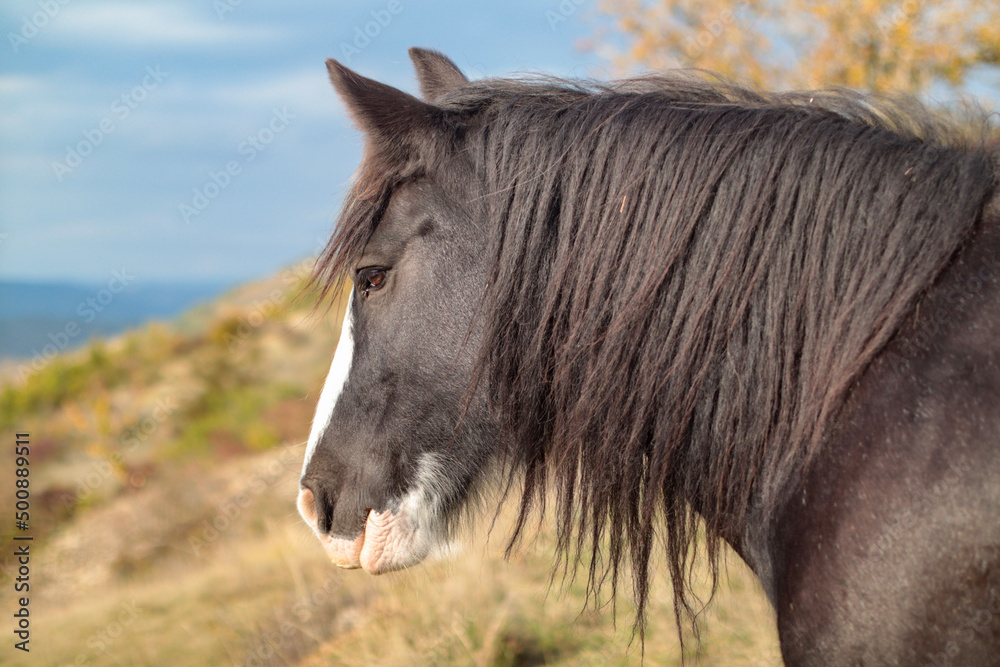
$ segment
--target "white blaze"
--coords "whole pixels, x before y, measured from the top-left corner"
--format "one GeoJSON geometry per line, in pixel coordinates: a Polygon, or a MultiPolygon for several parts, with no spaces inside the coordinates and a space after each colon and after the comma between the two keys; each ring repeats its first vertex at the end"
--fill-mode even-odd
{"type": "Polygon", "coordinates": [[[336,403],[347,381],[352,362],[354,347],[352,322],[351,315],[354,295],[352,290],[349,298],[339,340],[330,369],[319,399],[313,421],[304,460],[303,475],[323,434],[329,426],[336,403]]]}

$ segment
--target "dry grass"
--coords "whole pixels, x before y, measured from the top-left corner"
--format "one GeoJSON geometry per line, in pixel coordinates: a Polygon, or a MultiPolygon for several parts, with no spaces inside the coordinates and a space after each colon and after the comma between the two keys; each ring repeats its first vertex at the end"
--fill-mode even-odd
{"type": "MultiPolygon", "coordinates": [[[[69,664],[114,665],[479,665],[631,665],[640,663],[640,645],[631,639],[631,605],[619,598],[617,628],[609,609],[583,611],[584,589],[580,582],[548,587],[553,533],[545,526],[534,541],[507,561],[501,557],[506,511],[489,541],[482,529],[469,536],[467,546],[454,557],[378,578],[332,567],[305,526],[292,514],[297,471],[289,459],[302,456],[300,448],[271,451],[251,459],[233,460],[206,475],[203,483],[192,483],[190,474],[158,481],[134,496],[127,496],[87,514],[58,536],[35,572],[43,592],[38,599],[31,656],[2,657],[5,665],[69,664]],[[226,499],[248,492],[264,471],[280,469],[212,541],[198,542],[226,499]],[[111,567],[104,576],[93,576],[100,563],[121,563],[121,553],[139,539],[164,544],[127,568],[111,567]],[[184,511],[160,501],[181,491],[187,494],[184,511]],[[108,537],[112,531],[132,535],[128,544],[108,537]],[[46,582],[61,581],[60,590],[44,590],[46,582]],[[92,557],[71,559],[63,548],[92,557]]],[[[771,611],[756,582],[735,556],[730,556],[730,576],[702,621],[702,643],[688,645],[689,665],[780,665],[771,611]]],[[[646,665],[681,664],[667,581],[659,580],[654,588],[645,647],[646,665]]]]}
{"type": "MultiPolygon", "coordinates": [[[[390,580],[360,621],[350,631],[324,644],[304,665],[465,665],[488,666],[540,665],[639,665],[643,647],[632,636],[633,608],[623,596],[617,599],[617,625],[608,604],[599,609],[584,609],[585,593],[583,582],[549,585],[554,540],[551,526],[545,525],[534,543],[507,562],[501,558],[503,525],[511,522],[508,510],[489,545],[480,531],[460,556],[398,575],[390,580]]],[[[701,622],[702,643],[686,645],[689,664],[722,665],[780,665],[772,612],[757,583],[735,555],[731,557],[730,577],[701,622]]],[[[667,582],[660,580],[649,604],[650,622],[644,646],[646,665],[680,665],[680,655],[667,582]]]]}

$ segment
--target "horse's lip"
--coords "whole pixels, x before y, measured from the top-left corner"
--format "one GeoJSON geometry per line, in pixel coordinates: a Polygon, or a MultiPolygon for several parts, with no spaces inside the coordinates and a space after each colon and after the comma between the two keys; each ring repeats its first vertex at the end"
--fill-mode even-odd
{"type": "Polygon", "coordinates": [[[334,565],[346,569],[364,569],[367,573],[375,575],[409,567],[418,563],[428,556],[434,541],[434,533],[428,531],[426,517],[423,521],[419,512],[415,515],[404,503],[394,511],[387,509],[380,511],[370,508],[366,509],[364,524],[360,533],[351,539],[319,531],[313,492],[305,486],[300,491],[297,503],[300,514],[311,525],[327,556],[334,565]]]}
{"type": "Polygon", "coordinates": [[[364,544],[365,532],[363,529],[361,534],[353,540],[334,537],[328,534],[322,534],[318,536],[326,554],[333,564],[344,569],[357,569],[361,567],[360,556],[364,544]]]}
{"type": "Polygon", "coordinates": [[[406,513],[378,512],[370,510],[363,530],[355,539],[338,538],[324,533],[318,536],[328,557],[335,566],[345,569],[363,569],[367,574],[376,575],[406,568],[421,562],[428,554],[430,545],[423,539],[424,535],[412,522],[406,513]]]}

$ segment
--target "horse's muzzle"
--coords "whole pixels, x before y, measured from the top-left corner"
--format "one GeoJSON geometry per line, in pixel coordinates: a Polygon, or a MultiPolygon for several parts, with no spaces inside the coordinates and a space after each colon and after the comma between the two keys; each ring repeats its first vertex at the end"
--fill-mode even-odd
{"type": "Polygon", "coordinates": [[[425,559],[430,550],[430,541],[404,511],[395,514],[388,510],[381,512],[369,511],[363,532],[355,538],[342,538],[319,532],[319,515],[314,494],[309,488],[300,488],[297,505],[300,514],[317,536],[331,562],[339,567],[350,569],[363,568],[367,573],[375,575],[405,568],[416,564],[425,559]]]}

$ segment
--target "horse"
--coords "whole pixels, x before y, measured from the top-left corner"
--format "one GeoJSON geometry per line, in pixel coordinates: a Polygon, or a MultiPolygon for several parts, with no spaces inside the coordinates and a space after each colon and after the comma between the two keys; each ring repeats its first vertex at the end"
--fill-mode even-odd
{"type": "Polygon", "coordinates": [[[325,296],[350,280],[344,323],[308,440],[296,506],[335,565],[378,574],[413,566],[442,548],[493,479],[518,500],[510,545],[521,537],[535,512],[554,512],[559,557],[585,566],[589,590],[617,589],[626,566],[642,632],[653,550],[663,548],[678,629],[699,612],[691,591],[692,563],[702,548],[717,584],[720,550],[726,543],[750,566],[775,610],[782,657],[787,665],[1000,665],[1000,146],[991,130],[947,120],[912,100],[847,91],[768,93],[682,70],[605,83],[534,76],[470,81],[446,55],[413,48],[420,98],[326,61],[333,86],[365,138],[363,156],[330,241],[316,262],[313,286],[325,296]]]}

